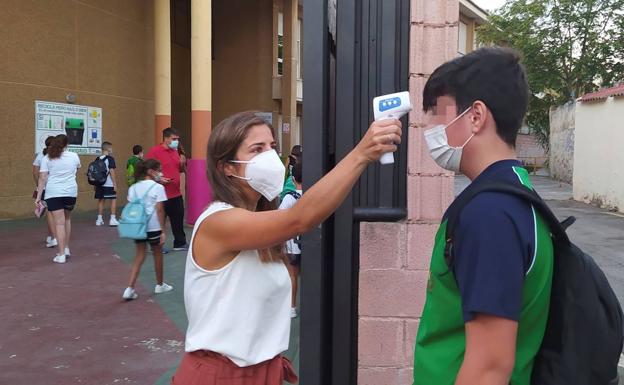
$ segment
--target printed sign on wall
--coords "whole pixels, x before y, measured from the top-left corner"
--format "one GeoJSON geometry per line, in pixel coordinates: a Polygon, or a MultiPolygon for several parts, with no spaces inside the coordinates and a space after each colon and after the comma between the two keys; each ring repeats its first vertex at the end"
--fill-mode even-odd
{"type": "Polygon", "coordinates": [[[41,101],[35,101],[35,152],[38,153],[42,151],[45,146],[45,141],[48,136],[55,136],[61,134],[67,135],[69,141],[68,150],[83,155],[97,155],[101,154],[102,135],[102,109],[97,107],[41,101]]]}

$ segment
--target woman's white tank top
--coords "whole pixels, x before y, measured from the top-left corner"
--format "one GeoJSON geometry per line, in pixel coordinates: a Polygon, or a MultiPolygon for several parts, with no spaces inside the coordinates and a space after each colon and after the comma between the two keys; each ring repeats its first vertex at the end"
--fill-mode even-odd
{"type": "Polygon", "coordinates": [[[283,262],[262,263],[257,250],[242,251],[225,267],[212,271],[205,270],[196,263],[193,254],[193,244],[196,231],[204,220],[213,213],[233,208],[230,204],[215,201],[196,221],[186,262],[184,292],[184,297],[188,323],[185,348],[187,352],[207,350],[222,354],[230,359],[240,367],[250,366],[271,359],[288,349],[290,328],[291,282],[287,269],[283,262]]]}

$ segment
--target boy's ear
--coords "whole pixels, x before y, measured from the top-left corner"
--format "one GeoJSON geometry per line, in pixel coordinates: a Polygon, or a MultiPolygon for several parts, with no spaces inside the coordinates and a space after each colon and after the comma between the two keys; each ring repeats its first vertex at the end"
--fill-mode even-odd
{"type": "Polygon", "coordinates": [[[482,101],[478,100],[473,103],[471,111],[469,112],[469,116],[471,127],[472,132],[476,134],[482,131],[485,126],[488,117],[489,111],[486,105],[482,101]]]}

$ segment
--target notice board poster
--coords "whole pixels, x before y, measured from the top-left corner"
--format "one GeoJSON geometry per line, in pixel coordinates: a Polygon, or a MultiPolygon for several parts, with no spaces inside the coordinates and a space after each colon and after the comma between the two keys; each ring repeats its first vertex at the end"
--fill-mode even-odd
{"type": "Polygon", "coordinates": [[[35,101],[35,152],[38,153],[42,151],[45,146],[45,141],[48,136],[55,136],[61,134],[67,135],[69,143],[68,150],[81,155],[100,155],[102,142],[102,109],[97,107],[41,101],[35,101]]]}

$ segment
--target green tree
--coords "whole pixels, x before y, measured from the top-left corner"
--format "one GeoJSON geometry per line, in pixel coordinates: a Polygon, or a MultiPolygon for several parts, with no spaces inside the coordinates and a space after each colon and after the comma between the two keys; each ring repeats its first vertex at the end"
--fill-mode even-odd
{"type": "Polygon", "coordinates": [[[527,117],[527,124],[537,135],[544,147],[548,149],[549,133],[549,110],[551,106],[557,106],[600,88],[613,85],[624,80],[624,0],[508,0],[505,5],[490,15],[488,22],[478,29],[477,36],[481,43],[508,46],[518,50],[522,53],[531,92],[527,117]]]}

